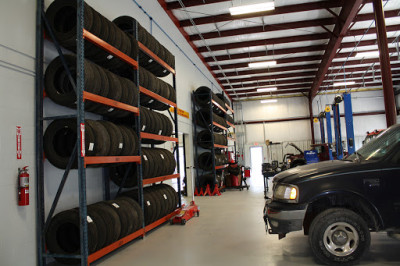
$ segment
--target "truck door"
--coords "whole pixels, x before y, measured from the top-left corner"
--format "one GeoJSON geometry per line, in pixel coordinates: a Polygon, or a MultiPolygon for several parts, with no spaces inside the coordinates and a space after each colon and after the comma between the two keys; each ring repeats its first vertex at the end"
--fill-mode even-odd
{"type": "Polygon", "coordinates": [[[396,153],[390,158],[388,160],[382,168],[382,176],[383,190],[381,196],[384,203],[388,205],[384,208],[389,212],[385,214],[383,218],[386,224],[386,227],[400,227],[400,150],[399,146],[396,153]]]}

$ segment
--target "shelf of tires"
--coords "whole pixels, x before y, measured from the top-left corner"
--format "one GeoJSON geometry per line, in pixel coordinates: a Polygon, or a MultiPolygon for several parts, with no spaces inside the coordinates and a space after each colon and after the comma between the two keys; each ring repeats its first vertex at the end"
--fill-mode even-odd
{"type": "Polygon", "coordinates": [[[220,191],[223,185],[223,174],[228,165],[229,160],[227,155],[228,143],[227,136],[228,128],[233,125],[233,118],[227,114],[226,105],[227,101],[223,94],[214,94],[209,87],[201,86],[192,94],[194,119],[193,117],[194,131],[196,135],[195,140],[195,156],[196,178],[196,184],[195,195],[199,196],[214,195],[221,195],[220,191]]]}
{"type": "MultiPolygon", "coordinates": [[[[132,18],[127,16],[119,17],[112,22],[82,1],[75,1],[57,0],[51,3],[41,21],[46,25],[46,35],[54,44],[59,54],[46,68],[43,81],[41,77],[37,77],[37,136],[38,158],[37,162],[38,176],[38,265],[46,265],[46,258],[51,257],[62,263],[87,265],[171,219],[181,210],[180,186],[177,191],[169,185],[155,183],[177,178],[180,185],[179,166],[170,150],[154,147],[167,141],[175,143],[175,152],[179,159],[177,117],[175,110],[173,125],[167,116],[153,110],[164,111],[171,106],[176,107],[174,56],[132,18]],[[106,200],[88,205],[86,201],[86,167],[105,167],[103,173],[119,187],[116,198],[110,200],[110,191],[106,191],[106,200]],[[44,158],[56,167],[65,170],[47,218],[44,211],[44,158]],[[79,181],[79,207],[54,214],[70,169],[77,169],[79,181]],[[76,114],[53,117],[43,117],[43,96],[50,98],[54,103],[77,110],[76,114]],[[85,111],[102,116],[101,120],[85,119],[85,111]],[[172,72],[173,86],[157,78],[166,76],[172,72]],[[43,131],[43,121],[50,121],[48,127],[43,131]],[[84,20],[76,25],[76,16],[84,20]]],[[[40,41],[42,52],[38,54],[38,73],[43,73],[43,41],[40,41]]],[[[43,39],[43,28],[38,34],[43,39]]]]}

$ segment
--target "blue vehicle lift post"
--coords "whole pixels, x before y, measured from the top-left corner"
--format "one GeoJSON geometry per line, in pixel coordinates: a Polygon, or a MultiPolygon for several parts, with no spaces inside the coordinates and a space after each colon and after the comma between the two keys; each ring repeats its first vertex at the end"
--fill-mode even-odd
{"type": "Polygon", "coordinates": [[[353,116],[352,110],[351,93],[344,93],[343,96],[344,105],[345,117],[346,128],[347,144],[348,155],[355,153],[354,137],[353,116]]]}
{"type": "Polygon", "coordinates": [[[325,110],[325,114],[326,120],[325,118],[326,123],[326,127],[328,143],[329,151],[329,156],[330,160],[334,160],[331,146],[333,141],[332,136],[331,116],[331,112],[330,114],[331,108],[328,106],[326,106],[325,110]]]}
{"type": "MultiPolygon", "coordinates": [[[[336,102],[335,102],[332,106],[334,122],[335,139],[336,145],[336,158],[340,160],[341,159],[343,158],[343,150],[341,134],[340,114],[339,106],[339,102],[336,102]]],[[[336,101],[336,97],[335,100],[336,101]]]]}

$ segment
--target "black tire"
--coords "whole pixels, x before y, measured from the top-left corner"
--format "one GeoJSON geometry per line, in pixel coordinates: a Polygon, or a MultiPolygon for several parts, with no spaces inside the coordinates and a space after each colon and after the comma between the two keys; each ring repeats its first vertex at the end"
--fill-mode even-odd
{"type": "Polygon", "coordinates": [[[116,242],[118,240],[121,233],[121,222],[118,213],[111,207],[106,203],[104,202],[99,202],[93,205],[96,206],[100,209],[103,214],[103,217],[109,216],[107,217],[111,218],[106,221],[108,227],[112,228],[111,229],[111,236],[109,240],[112,241],[109,244],[116,242]]]}
{"type": "Polygon", "coordinates": [[[137,216],[136,225],[133,229],[133,233],[134,232],[142,228],[143,223],[144,219],[143,211],[140,206],[136,199],[128,196],[127,197],[123,197],[124,199],[127,198],[126,200],[130,203],[134,210],[134,215],[136,214],[137,216]]]}
{"type": "MultiPolygon", "coordinates": [[[[66,254],[73,255],[80,254],[80,225],[79,210],[73,209],[57,213],[51,220],[45,235],[47,249],[52,253],[59,254],[66,254]]],[[[95,224],[91,218],[88,218],[88,245],[89,253],[96,251],[98,234],[98,230],[95,224]]],[[[58,262],[66,264],[75,264],[79,263],[79,259],[55,258],[58,262]]]]}
{"type": "Polygon", "coordinates": [[[370,245],[370,234],[368,226],[361,216],[350,210],[341,208],[333,208],[324,211],[315,217],[310,227],[309,242],[314,255],[319,262],[330,265],[349,265],[357,263],[370,245]]]}
{"type": "MultiPolygon", "coordinates": [[[[69,159],[72,154],[76,142],[77,136],[77,131],[76,119],[59,119],[53,121],[46,129],[43,139],[43,146],[46,158],[56,167],[61,169],[65,169],[68,163],[69,159]]],[[[92,130],[85,130],[85,148],[88,152],[89,144],[95,142],[95,138],[92,130]]],[[[75,160],[71,168],[77,168],[77,160],[75,160]]]]}
{"type": "Polygon", "coordinates": [[[109,225],[113,224],[113,218],[105,211],[100,207],[98,203],[95,204],[87,205],[88,209],[92,210],[98,214],[100,216],[101,216],[105,225],[105,230],[101,232],[105,239],[104,242],[103,247],[110,245],[113,241],[114,230],[112,226],[109,225]]]}
{"type": "Polygon", "coordinates": [[[97,121],[98,123],[103,125],[107,131],[110,137],[110,149],[107,155],[110,156],[119,156],[121,153],[123,149],[123,137],[120,128],[113,123],[112,122],[100,120],[101,121],[97,121]]]}
{"type": "Polygon", "coordinates": [[[125,126],[118,126],[123,138],[123,145],[122,150],[120,154],[122,156],[128,156],[133,155],[132,153],[134,149],[134,145],[136,145],[134,142],[134,140],[131,133],[127,127],[125,126]]]}
{"type": "Polygon", "coordinates": [[[97,212],[96,209],[92,208],[91,206],[87,206],[87,213],[90,218],[91,216],[91,218],[96,225],[96,226],[98,233],[97,243],[96,250],[98,250],[104,247],[105,247],[106,241],[107,241],[107,237],[105,233],[103,233],[107,230],[107,226],[102,215],[97,212]]]}
{"type": "Polygon", "coordinates": [[[111,146],[111,139],[108,131],[104,126],[103,124],[93,120],[86,120],[87,125],[89,125],[93,130],[95,139],[94,144],[93,146],[88,146],[89,150],[93,149],[95,156],[107,156],[109,153],[111,146]]]}
{"type": "Polygon", "coordinates": [[[169,204],[169,206],[166,215],[170,213],[174,210],[175,205],[175,197],[173,193],[170,189],[170,186],[165,184],[160,184],[160,188],[161,186],[164,190],[164,191],[168,198],[169,204]]]}
{"type": "Polygon", "coordinates": [[[121,228],[120,233],[118,237],[118,239],[120,239],[126,236],[132,229],[132,223],[130,223],[131,215],[128,214],[129,208],[126,204],[125,202],[118,200],[110,200],[108,201],[103,202],[107,204],[118,214],[118,216],[121,224],[121,228]]]}
{"type": "Polygon", "coordinates": [[[136,186],[137,184],[137,164],[135,163],[128,163],[130,164],[125,164],[117,166],[111,167],[109,169],[109,176],[112,181],[118,186],[122,186],[122,181],[124,176],[128,170],[130,168],[129,172],[128,172],[126,180],[123,186],[125,188],[131,188],[136,186]]]}

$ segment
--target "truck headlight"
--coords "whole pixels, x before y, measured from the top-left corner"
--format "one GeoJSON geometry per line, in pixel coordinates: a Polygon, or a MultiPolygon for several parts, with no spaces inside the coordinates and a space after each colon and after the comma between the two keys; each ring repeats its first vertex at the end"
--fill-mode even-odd
{"type": "Polygon", "coordinates": [[[275,187],[275,188],[273,196],[275,199],[284,200],[290,202],[298,202],[299,194],[299,190],[297,186],[293,185],[280,184],[275,187]]]}

